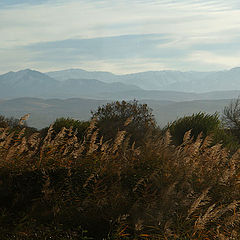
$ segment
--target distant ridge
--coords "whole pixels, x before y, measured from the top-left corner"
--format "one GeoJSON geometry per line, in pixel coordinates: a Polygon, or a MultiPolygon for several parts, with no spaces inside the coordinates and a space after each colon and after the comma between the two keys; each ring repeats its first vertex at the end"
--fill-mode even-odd
{"type": "Polygon", "coordinates": [[[135,85],[146,90],[167,90],[172,91],[195,92],[226,91],[227,90],[240,90],[240,67],[239,67],[224,71],[206,72],[196,72],[192,71],[186,72],[166,70],[160,71],[151,71],[128,74],[120,75],[116,75],[109,72],[93,71],[87,71],[80,69],[71,69],[59,71],[52,72],[48,72],[48,77],[49,76],[62,81],[66,80],[70,78],[80,78],[91,79],[93,78],[105,82],[120,82],[135,85]]]}
{"type": "Polygon", "coordinates": [[[140,99],[175,101],[208,100],[213,100],[225,98],[226,99],[236,98],[240,93],[240,68],[235,68],[227,71],[203,73],[193,72],[162,71],[158,72],[147,72],[124,75],[115,75],[111,73],[103,72],[89,72],[82,70],[75,70],[73,75],[71,70],[63,71],[65,75],[69,74],[72,78],[62,81],[55,79],[53,75],[57,73],[61,75],[62,71],[51,74],[47,74],[29,69],[22,70],[17,72],[10,72],[0,76],[0,98],[4,99],[8,98],[25,97],[56,98],[81,98],[103,100],[119,100],[140,99]],[[88,79],[86,75],[92,76],[91,74],[102,77],[105,75],[115,77],[111,82],[90,78],[88,79]],[[141,88],[141,83],[149,86],[149,90],[141,88]],[[84,72],[84,78],[78,75],[80,72],[84,72]]]}
{"type": "Polygon", "coordinates": [[[24,69],[26,70],[21,70],[17,72],[9,72],[0,76],[0,94],[1,98],[13,98],[27,96],[35,96],[39,94],[40,92],[42,96],[46,96],[51,93],[51,89],[55,89],[57,87],[58,81],[54,79],[43,73],[29,69],[24,69]]]}
{"type": "Polygon", "coordinates": [[[44,97],[51,98],[56,97],[61,98],[80,97],[91,98],[103,96],[107,93],[113,94],[114,92],[134,90],[140,90],[140,88],[136,86],[117,82],[113,83],[106,83],[98,80],[92,79],[69,79],[65,81],[61,82],[43,73],[29,69],[25,69],[17,72],[9,72],[0,76],[0,94],[1,98],[31,97],[44,97]]]}

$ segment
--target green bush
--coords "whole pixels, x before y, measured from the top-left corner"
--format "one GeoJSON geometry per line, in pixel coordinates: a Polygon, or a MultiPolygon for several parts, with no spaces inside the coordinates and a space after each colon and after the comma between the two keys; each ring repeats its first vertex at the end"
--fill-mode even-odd
{"type": "Polygon", "coordinates": [[[191,129],[191,136],[195,141],[200,133],[203,138],[210,135],[212,139],[212,145],[219,143],[231,151],[236,151],[239,147],[238,139],[229,131],[223,128],[221,121],[216,113],[212,115],[200,112],[191,116],[186,116],[179,119],[173,122],[166,127],[163,131],[169,130],[172,137],[172,140],[175,145],[180,145],[183,141],[184,134],[191,129]]]}
{"type": "Polygon", "coordinates": [[[73,131],[77,130],[77,136],[81,139],[82,139],[86,131],[86,130],[89,126],[89,122],[87,121],[82,121],[71,118],[65,118],[61,117],[63,118],[58,118],[53,124],[53,131],[54,129],[55,133],[59,133],[63,127],[67,128],[68,130],[71,126],[73,129],[73,131]]]}
{"type": "Polygon", "coordinates": [[[183,142],[183,138],[185,133],[190,130],[191,130],[191,135],[195,141],[197,137],[201,132],[204,138],[208,135],[212,134],[217,130],[221,128],[221,122],[219,119],[217,114],[213,114],[213,115],[200,112],[196,114],[194,114],[191,116],[187,116],[180,118],[169,124],[165,130],[168,129],[171,133],[174,144],[179,145],[183,142]]]}
{"type": "Polygon", "coordinates": [[[219,143],[221,144],[226,148],[232,152],[238,151],[236,150],[239,149],[239,141],[237,137],[233,134],[231,133],[233,132],[226,130],[228,129],[218,128],[220,129],[216,129],[213,133],[212,138],[213,145],[219,143]]]}

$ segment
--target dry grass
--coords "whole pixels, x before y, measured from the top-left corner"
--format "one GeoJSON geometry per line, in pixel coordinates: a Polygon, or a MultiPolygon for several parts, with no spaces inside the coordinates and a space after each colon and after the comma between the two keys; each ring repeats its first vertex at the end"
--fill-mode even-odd
{"type": "Polygon", "coordinates": [[[183,143],[177,147],[171,144],[171,137],[168,131],[165,136],[149,135],[142,146],[137,148],[133,145],[129,146],[129,137],[126,131],[119,131],[113,144],[105,141],[103,137],[99,136],[95,121],[93,121],[83,139],[78,139],[76,131],[64,128],[56,135],[51,126],[44,138],[38,132],[26,137],[23,129],[19,132],[12,132],[7,128],[0,129],[0,168],[2,172],[0,182],[0,192],[5,191],[8,200],[2,202],[0,219],[2,226],[19,235],[24,231],[26,235],[24,239],[33,239],[34,232],[40,225],[45,232],[51,224],[57,229],[64,231],[72,231],[71,238],[80,233],[76,230],[80,225],[89,231],[89,236],[99,239],[107,238],[112,239],[240,239],[240,233],[239,217],[240,191],[239,181],[240,171],[240,151],[231,154],[219,145],[211,146],[211,137],[203,139],[199,136],[195,142],[190,137],[190,131],[185,134],[183,143]],[[30,191],[27,196],[30,200],[26,206],[18,206],[25,197],[25,191],[30,191]],[[36,193],[31,192],[31,188],[37,188],[36,193]],[[5,189],[15,187],[13,191],[5,189]]]}

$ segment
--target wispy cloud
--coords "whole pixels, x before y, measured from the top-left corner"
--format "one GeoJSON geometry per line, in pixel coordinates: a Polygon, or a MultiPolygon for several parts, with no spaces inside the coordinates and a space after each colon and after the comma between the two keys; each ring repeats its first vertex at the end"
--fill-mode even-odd
{"type": "Polygon", "coordinates": [[[21,0],[0,1],[0,71],[2,72],[24,67],[33,67],[45,70],[73,67],[99,68],[100,65],[104,70],[114,69],[119,72],[140,71],[153,69],[160,70],[164,68],[184,70],[213,70],[232,67],[239,65],[240,49],[239,43],[240,37],[240,3],[236,0],[180,0],[134,0],[130,1],[124,0],[44,0],[39,1],[21,0]],[[112,66],[106,69],[102,67],[112,66]]]}
{"type": "Polygon", "coordinates": [[[48,59],[54,58],[52,59],[58,61],[62,58],[70,57],[71,58],[81,56],[87,60],[100,60],[104,59],[105,60],[134,58],[141,57],[151,58],[158,57],[162,50],[163,55],[167,55],[170,53],[164,53],[163,48],[161,51],[158,46],[168,42],[172,40],[158,34],[149,34],[147,35],[126,35],[120,36],[108,37],[85,39],[72,39],[60,41],[39,43],[30,45],[25,48],[35,53],[38,53],[37,58],[42,58],[42,60],[46,59],[46,58],[49,53],[48,59]]]}

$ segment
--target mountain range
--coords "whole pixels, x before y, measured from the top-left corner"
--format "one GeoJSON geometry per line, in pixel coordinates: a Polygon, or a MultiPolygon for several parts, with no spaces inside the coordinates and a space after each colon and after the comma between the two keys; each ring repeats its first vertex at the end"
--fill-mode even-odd
{"type": "Polygon", "coordinates": [[[90,98],[99,97],[105,93],[109,93],[125,91],[134,90],[140,90],[138,86],[128,85],[119,82],[107,83],[94,79],[70,79],[61,82],[43,73],[33,70],[27,69],[16,72],[11,72],[1,75],[0,76],[0,94],[1,98],[31,97],[45,97],[52,98],[57,97],[61,98],[82,97],[90,98]]]}
{"type": "Polygon", "coordinates": [[[34,97],[45,98],[83,98],[103,100],[142,99],[177,101],[206,100],[210,99],[214,100],[219,99],[230,99],[236,97],[240,94],[240,68],[236,68],[228,71],[204,73],[190,72],[163,71],[155,72],[147,72],[125,75],[115,75],[111,73],[103,72],[89,72],[79,69],[45,73],[40,72],[28,69],[15,72],[9,72],[0,76],[0,98],[34,97]],[[199,91],[205,89],[205,92],[199,91]]]}
{"type": "Polygon", "coordinates": [[[70,69],[61,71],[49,72],[48,71],[47,75],[58,80],[62,81],[66,80],[70,78],[75,79],[83,78],[88,79],[95,79],[106,82],[121,82],[127,84],[132,84],[146,90],[165,90],[172,91],[195,92],[199,93],[215,91],[240,90],[240,67],[228,70],[212,72],[196,72],[192,71],[188,72],[172,71],[152,71],[129,74],[121,75],[115,75],[111,73],[107,72],[100,72],[98,71],[90,72],[80,69],[70,69]]]}

